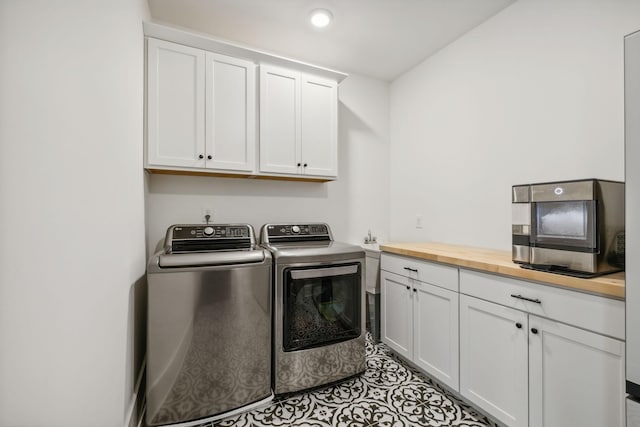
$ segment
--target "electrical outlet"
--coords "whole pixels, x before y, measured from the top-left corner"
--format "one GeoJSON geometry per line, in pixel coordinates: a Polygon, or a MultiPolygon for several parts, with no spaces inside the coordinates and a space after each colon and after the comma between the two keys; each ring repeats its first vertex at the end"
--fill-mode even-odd
{"type": "Polygon", "coordinates": [[[214,217],[214,212],[213,208],[209,207],[203,207],[201,210],[201,222],[204,223],[213,223],[214,217]],[[207,214],[208,216],[208,222],[207,219],[207,214]]]}
{"type": "Polygon", "coordinates": [[[423,227],[423,220],[422,215],[418,214],[417,216],[416,214],[416,223],[415,225],[416,229],[422,229],[423,227]]]}

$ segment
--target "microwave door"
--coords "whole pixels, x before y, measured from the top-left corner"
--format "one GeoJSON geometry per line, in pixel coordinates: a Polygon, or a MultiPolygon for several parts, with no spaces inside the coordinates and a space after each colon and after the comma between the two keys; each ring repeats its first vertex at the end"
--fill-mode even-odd
{"type": "Polygon", "coordinates": [[[536,202],[532,204],[532,220],[531,241],[533,246],[545,248],[586,252],[596,252],[598,247],[598,237],[596,220],[597,206],[597,200],[584,200],[582,201],[564,201],[536,202]]]}

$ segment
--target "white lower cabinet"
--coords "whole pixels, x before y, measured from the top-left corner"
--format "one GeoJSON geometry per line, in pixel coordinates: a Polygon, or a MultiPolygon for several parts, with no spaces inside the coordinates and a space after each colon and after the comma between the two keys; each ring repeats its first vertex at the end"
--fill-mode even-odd
{"type": "Polygon", "coordinates": [[[465,398],[510,427],[528,426],[528,407],[527,396],[528,392],[527,323],[527,314],[520,311],[464,295],[460,295],[460,392],[465,398]]]}
{"type": "Polygon", "coordinates": [[[400,355],[411,361],[438,381],[458,391],[468,401],[509,427],[623,427],[625,423],[625,384],[624,301],[592,295],[537,283],[419,260],[414,258],[381,253],[381,323],[382,341],[400,355]]]}
{"type": "Polygon", "coordinates": [[[411,289],[408,278],[384,271],[381,271],[381,340],[397,353],[402,356],[408,359],[412,359],[413,353],[413,314],[411,294],[411,289]]]}
{"type": "Polygon", "coordinates": [[[441,382],[458,391],[459,383],[458,304],[458,293],[421,282],[416,285],[416,291],[413,296],[414,340],[413,362],[441,382]]]}
{"type": "Polygon", "coordinates": [[[629,396],[626,400],[626,411],[627,427],[640,427],[640,402],[629,396]]]}
{"type": "Polygon", "coordinates": [[[625,422],[624,365],[624,341],[598,333],[601,330],[616,336],[624,335],[624,302],[476,272],[460,271],[460,393],[467,399],[508,426],[555,427],[579,426],[584,427],[623,427],[625,422]],[[597,327],[598,332],[585,329],[594,316],[601,316],[608,321],[597,327]],[[574,326],[563,323],[568,319],[575,321],[574,326]],[[560,317],[562,322],[541,315],[560,317]],[[558,303],[566,298],[563,311],[558,303]],[[488,300],[498,300],[500,304],[488,300]]]}
{"type": "Polygon", "coordinates": [[[591,427],[614,426],[625,426],[624,404],[625,400],[624,386],[625,380],[624,345],[622,341],[536,316],[530,314],[529,325],[529,365],[530,385],[529,390],[530,426],[559,427],[572,426],[591,427]]]}
{"type": "Polygon", "coordinates": [[[405,263],[401,257],[393,257],[383,254],[381,261],[381,340],[398,354],[409,360],[439,381],[457,391],[459,390],[458,308],[458,293],[442,286],[457,288],[457,268],[413,261],[405,263]],[[430,277],[432,281],[443,285],[438,286],[428,282],[430,277]]]}
{"type": "Polygon", "coordinates": [[[381,317],[382,322],[381,327],[382,336],[381,337],[382,341],[401,356],[411,359],[413,355],[413,310],[411,298],[411,288],[408,278],[384,271],[380,272],[380,289],[381,295],[380,308],[382,312],[381,317]]]}

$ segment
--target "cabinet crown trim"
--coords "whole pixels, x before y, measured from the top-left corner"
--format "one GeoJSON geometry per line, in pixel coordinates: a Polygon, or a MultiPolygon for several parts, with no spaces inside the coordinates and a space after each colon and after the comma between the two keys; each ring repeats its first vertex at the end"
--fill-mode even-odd
{"type": "Polygon", "coordinates": [[[237,43],[213,37],[207,34],[180,27],[163,24],[151,21],[143,21],[144,36],[150,37],[235,57],[251,60],[257,63],[267,63],[294,69],[340,82],[346,78],[348,74],[338,71],[289,58],[253,48],[237,43]]]}

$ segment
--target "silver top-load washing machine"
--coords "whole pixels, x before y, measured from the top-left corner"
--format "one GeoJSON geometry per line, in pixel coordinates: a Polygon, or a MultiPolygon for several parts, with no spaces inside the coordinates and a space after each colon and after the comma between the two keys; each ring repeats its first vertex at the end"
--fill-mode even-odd
{"type": "Polygon", "coordinates": [[[167,231],[164,248],[151,257],[148,264],[148,294],[146,424],[152,426],[171,424],[192,425],[222,417],[253,403],[272,400],[271,381],[271,273],[272,263],[270,253],[257,246],[253,228],[247,224],[217,224],[213,225],[173,225],[167,231]]]}

